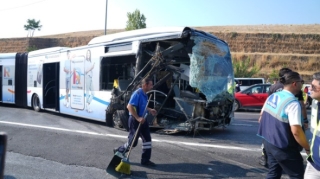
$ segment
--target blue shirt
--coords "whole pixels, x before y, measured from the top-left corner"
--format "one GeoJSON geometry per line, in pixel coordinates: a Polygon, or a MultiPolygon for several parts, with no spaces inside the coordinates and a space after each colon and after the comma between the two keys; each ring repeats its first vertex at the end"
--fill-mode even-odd
{"type": "MultiPolygon", "coordinates": [[[[148,99],[148,98],[145,92],[140,88],[136,90],[132,95],[130,99],[129,104],[135,107],[137,112],[138,116],[143,117],[145,112],[147,111],[145,111],[148,99]]],[[[131,115],[130,113],[129,115],[131,115]]]]}

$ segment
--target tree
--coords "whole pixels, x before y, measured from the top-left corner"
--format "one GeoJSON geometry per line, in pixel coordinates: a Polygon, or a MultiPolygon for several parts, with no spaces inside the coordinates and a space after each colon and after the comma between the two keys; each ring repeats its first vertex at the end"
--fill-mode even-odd
{"type": "Polygon", "coordinates": [[[127,15],[128,19],[126,23],[127,23],[125,30],[130,31],[128,30],[132,30],[146,28],[146,22],[145,24],[146,18],[143,14],[139,13],[141,12],[137,9],[132,13],[128,12],[127,15]]]}
{"type": "Polygon", "coordinates": [[[257,74],[260,69],[257,65],[252,65],[254,66],[250,67],[250,58],[246,58],[248,59],[236,61],[235,59],[231,60],[233,61],[234,75],[236,77],[251,77],[256,74],[257,74]]]}
{"type": "Polygon", "coordinates": [[[274,68],[271,74],[269,74],[269,78],[272,79],[278,78],[278,70],[277,72],[274,68]]]}
{"type": "Polygon", "coordinates": [[[30,37],[33,37],[34,32],[37,28],[38,31],[40,31],[42,27],[42,25],[40,25],[40,21],[41,20],[37,21],[34,19],[29,19],[28,18],[27,23],[28,24],[24,25],[24,29],[28,31],[27,38],[30,34],[30,37]]]}

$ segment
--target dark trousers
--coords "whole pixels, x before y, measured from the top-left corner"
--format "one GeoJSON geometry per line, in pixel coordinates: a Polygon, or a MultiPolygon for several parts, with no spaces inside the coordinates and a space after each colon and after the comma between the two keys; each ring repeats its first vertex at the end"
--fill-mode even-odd
{"type": "MultiPolygon", "coordinates": [[[[137,146],[139,137],[141,137],[143,144],[142,149],[142,153],[141,162],[143,163],[149,161],[151,157],[151,149],[152,147],[151,136],[148,122],[146,121],[140,126],[140,130],[138,132],[136,139],[133,144],[133,148],[137,146]]],[[[139,123],[134,117],[130,116],[129,117],[129,129],[128,142],[118,148],[118,151],[122,153],[128,152],[129,149],[132,141],[133,141],[134,136],[138,127],[139,123]]]]}
{"type": "Polygon", "coordinates": [[[283,171],[287,174],[289,175],[290,179],[303,179],[304,174],[304,170],[303,159],[298,148],[286,149],[282,149],[278,148],[266,141],[264,141],[264,147],[267,155],[268,161],[269,171],[266,178],[269,179],[280,179],[283,171]]]}

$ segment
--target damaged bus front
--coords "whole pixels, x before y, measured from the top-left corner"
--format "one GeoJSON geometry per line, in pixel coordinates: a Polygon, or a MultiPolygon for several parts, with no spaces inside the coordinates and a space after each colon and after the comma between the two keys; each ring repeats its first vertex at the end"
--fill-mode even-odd
{"type": "Polygon", "coordinates": [[[148,106],[154,108],[159,112],[156,117],[149,115],[146,117],[150,127],[158,128],[165,133],[175,133],[181,131],[193,132],[204,130],[211,130],[215,127],[229,125],[233,118],[234,88],[234,77],[230,51],[227,43],[210,34],[185,27],[182,31],[174,33],[166,33],[149,35],[145,37],[140,36],[136,38],[137,51],[135,61],[124,61],[127,65],[125,71],[133,70],[133,74],[131,78],[120,78],[115,80],[111,101],[106,111],[107,122],[111,123],[116,127],[128,129],[127,122],[128,114],[126,107],[131,95],[138,86],[141,80],[146,77],[151,77],[154,81],[154,89],[148,93],[153,97],[148,106]]]}

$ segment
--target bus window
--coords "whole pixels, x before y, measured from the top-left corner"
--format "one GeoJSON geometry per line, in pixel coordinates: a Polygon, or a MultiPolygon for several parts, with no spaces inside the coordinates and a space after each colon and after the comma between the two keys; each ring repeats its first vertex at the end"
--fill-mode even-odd
{"type": "Polygon", "coordinates": [[[110,90],[113,88],[115,80],[126,80],[126,81],[131,79],[135,76],[132,72],[135,65],[135,61],[136,59],[134,55],[129,55],[131,56],[110,57],[104,57],[101,62],[101,74],[100,72],[101,78],[101,84],[100,89],[103,90],[110,90]]]}

